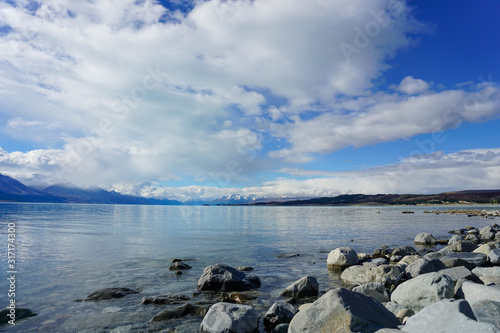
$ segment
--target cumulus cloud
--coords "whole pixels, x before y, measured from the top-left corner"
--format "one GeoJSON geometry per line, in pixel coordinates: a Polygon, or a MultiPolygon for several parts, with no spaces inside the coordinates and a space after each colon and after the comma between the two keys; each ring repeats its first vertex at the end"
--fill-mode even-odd
{"type": "MultiPolygon", "coordinates": [[[[387,67],[386,61],[401,49],[413,45],[415,34],[425,30],[425,26],[413,18],[411,10],[404,1],[388,0],[367,1],[362,0],[310,1],[295,0],[175,1],[175,5],[191,9],[188,13],[167,9],[155,1],[115,0],[89,1],[50,0],[40,1],[0,2],[0,20],[4,26],[0,35],[0,120],[8,124],[2,131],[14,137],[34,141],[41,149],[25,152],[2,152],[0,163],[1,171],[38,181],[67,181],[80,185],[123,186],[123,190],[152,195],[166,190],[154,185],[147,189],[141,184],[190,177],[212,181],[230,178],[231,182],[221,181],[225,187],[230,187],[256,173],[274,168],[281,162],[306,162],[315,158],[314,154],[332,152],[351,145],[355,147],[408,138],[414,135],[447,129],[464,121],[473,122],[493,117],[498,111],[499,91],[493,86],[483,86],[474,91],[461,89],[431,93],[427,83],[408,76],[398,88],[407,95],[384,93],[374,84],[387,67]]],[[[280,180],[254,189],[259,193],[303,193],[300,182],[280,180]]],[[[184,188],[186,199],[201,189],[184,188]]],[[[342,179],[334,179],[339,188],[347,188],[342,179]]],[[[309,180],[312,187],[320,180],[309,180]]]]}
{"type": "Polygon", "coordinates": [[[406,76],[401,82],[398,88],[398,90],[404,93],[411,95],[418,94],[427,91],[430,87],[430,85],[426,82],[420,79],[415,79],[411,76],[406,76]]]}

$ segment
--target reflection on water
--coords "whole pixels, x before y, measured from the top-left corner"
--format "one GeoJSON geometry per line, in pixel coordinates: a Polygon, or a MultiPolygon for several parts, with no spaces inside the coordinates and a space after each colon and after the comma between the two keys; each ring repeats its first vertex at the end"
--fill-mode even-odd
{"type": "MultiPolygon", "coordinates": [[[[415,214],[401,214],[403,207],[214,207],[44,204],[12,204],[2,203],[0,207],[2,245],[6,239],[7,223],[13,222],[17,224],[18,290],[16,297],[18,306],[27,307],[40,314],[21,323],[8,331],[72,331],[71,318],[92,314],[95,319],[93,324],[99,321],[97,314],[102,314],[104,324],[149,320],[160,308],[142,306],[139,301],[142,295],[153,295],[169,293],[192,294],[202,270],[208,265],[220,262],[235,266],[252,266],[263,283],[257,305],[264,311],[278,296],[279,289],[305,275],[312,275],[318,278],[322,290],[339,286],[339,276],[326,270],[327,253],[337,247],[347,245],[359,252],[371,252],[382,245],[411,245],[414,235],[423,231],[431,232],[436,236],[446,236],[448,230],[472,224],[477,227],[491,224],[490,220],[458,216],[422,214],[428,207],[413,207],[415,214]],[[95,290],[108,287],[126,287],[141,290],[141,294],[128,296],[123,299],[98,303],[75,303],[74,300],[83,298],[95,290]],[[178,278],[168,269],[171,258],[191,258],[190,265],[194,267],[178,278]],[[278,259],[279,254],[301,253],[299,257],[278,259]],[[111,314],[114,310],[124,315],[111,314]]],[[[7,255],[0,257],[2,271],[6,273],[7,255]]],[[[0,281],[0,290],[8,291],[6,278],[0,281]]],[[[0,307],[6,307],[8,299],[2,297],[0,307]]]]}

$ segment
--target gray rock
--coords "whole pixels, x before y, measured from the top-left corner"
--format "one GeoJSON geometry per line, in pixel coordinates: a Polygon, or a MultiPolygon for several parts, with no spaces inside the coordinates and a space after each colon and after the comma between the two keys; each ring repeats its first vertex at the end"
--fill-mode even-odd
{"type": "Polygon", "coordinates": [[[405,274],[405,266],[393,265],[381,265],[376,267],[356,266],[351,266],[342,272],[341,277],[342,282],[348,285],[361,285],[372,282],[380,282],[386,286],[396,285],[405,274]]]}
{"type": "Polygon", "coordinates": [[[476,318],[479,322],[483,322],[488,323],[493,325],[500,330],[500,302],[498,302],[487,300],[484,300],[473,303],[471,306],[473,312],[476,318]]]}
{"type": "Polygon", "coordinates": [[[357,292],[358,292],[367,296],[370,296],[374,298],[378,301],[382,303],[383,302],[389,302],[390,300],[389,292],[381,282],[372,282],[353,288],[352,291],[357,292]]]}
{"type": "Polygon", "coordinates": [[[285,289],[281,294],[281,296],[288,297],[298,297],[317,296],[319,289],[319,285],[315,277],[310,276],[306,276],[286,287],[285,289]]]}
{"type": "Polygon", "coordinates": [[[275,302],[269,309],[266,313],[264,317],[264,323],[267,328],[272,328],[280,324],[286,323],[290,323],[290,322],[297,311],[296,310],[293,305],[285,302],[275,302]]]}
{"type": "Polygon", "coordinates": [[[466,241],[469,241],[474,243],[477,244],[481,242],[481,239],[475,234],[468,234],[465,238],[466,241]]]}
{"type": "Polygon", "coordinates": [[[427,273],[407,281],[398,286],[391,295],[391,301],[399,304],[406,308],[413,310],[416,312],[429,305],[437,302],[443,299],[449,298],[453,298],[454,294],[454,284],[451,278],[445,275],[438,273],[427,273]]]}
{"type": "Polygon", "coordinates": [[[500,265],[500,249],[495,249],[491,250],[488,256],[488,258],[491,264],[496,265],[500,265]]]}
{"type": "Polygon", "coordinates": [[[296,314],[292,320],[289,327],[289,333],[337,332],[375,332],[380,329],[385,328],[397,328],[399,324],[399,320],[379,302],[372,298],[343,288],[332,290],[329,291],[310,306],[296,314]]]}
{"type": "Polygon", "coordinates": [[[130,294],[136,294],[139,292],[128,288],[104,288],[106,289],[101,289],[94,292],[87,296],[87,298],[83,300],[86,301],[95,301],[108,300],[116,298],[122,298],[130,294]]]}
{"type": "Polygon", "coordinates": [[[191,299],[187,296],[183,295],[175,295],[171,296],[165,295],[167,296],[144,296],[141,301],[141,303],[145,305],[150,304],[157,304],[168,305],[181,304],[191,299]]]}
{"type": "Polygon", "coordinates": [[[453,235],[448,241],[448,245],[450,245],[463,239],[458,235],[453,235]]]}
{"type": "Polygon", "coordinates": [[[389,301],[390,302],[385,303],[385,307],[391,312],[395,315],[400,312],[400,311],[405,309],[404,307],[397,303],[389,301]]]}
{"type": "Polygon", "coordinates": [[[246,275],[245,273],[227,265],[221,264],[217,264],[206,267],[197,283],[197,288],[201,291],[243,291],[261,287],[261,283],[258,277],[251,275],[246,275]]]}
{"type": "Polygon", "coordinates": [[[500,232],[497,232],[495,235],[495,240],[500,240],[500,232]]]}
{"type": "Polygon", "coordinates": [[[175,261],[169,268],[169,270],[174,270],[172,271],[181,270],[187,270],[192,268],[192,267],[185,263],[181,261],[175,261]]]}
{"type": "Polygon", "coordinates": [[[280,324],[274,328],[271,332],[272,333],[287,333],[289,328],[289,324],[288,323],[286,324],[280,324]]]}
{"type": "Polygon", "coordinates": [[[470,270],[465,267],[461,266],[457,267],[456,267],[444,269],[439,271],[441,274],[449,276],[452,280],[453,282],[457,282],[460,278],[466,279],[471,277],[472,273],[470,270]]]}
{"type": "Polygon", "coordinates": [[[358,264],[359,260],[356,251],[349,247],[339,247],[329,253],[327,260],[327,265],[329,269],[341,269],[346,268],[350,266],[358,264]]]}
{"type": "Polygon", "coordinates": [[[495,284],[500,285],[500,269],[499,265],[494,267],[477,267],[472,270],[472,274],[473,273],[480,278],[479,279],[484,282],[483,283],[487,285],[490,284],[495,284]]]}
{"type": "Polygon", "coordinates": [[[15,323],[17,324],[19,320],[29,317],[38,315],[31,310],[26,308],[24,308],[16,307],[16,308],[12,310],[7,308],[0,310],[0,325],[7,324],[10,320],[15,319],[15,323]]]}
{"type": "Polygon", "coordinates": [[[423,309],[415,315],[409,318],[401,331],[409,333],[434,332],[446,333],[469,332],[480,332],[489,333],[498,332],[493,325],[476,321],[474,314],[469,304],[463,300],[442,300],[423,309]]]}
{"type": "Polygon", "coordinates": [[[372,267],[374,267],[384,265],[388,265],[389,263],[389,261],[387,259],[383,258],[374,258],[376,259],[371,259],[366,261],[362,263],[363,266],[372,267]]]}
{"type": "Polygon", "coordinates": [[[410,255],[414,255],[418,254],[418,252],[415,248],[408,246],[403,246],[394,249],[391,254],[390,261],[395,262],[399,261],[405,256],[410,255]]]}
{"type": "Polygon", "coordinates": [[[435,272],[439,271],[446,268],[445,264],[439,259],[434,259],[430,260],[425,258],[421,258],[413,262],[406,268],[406,272],[407,278],[413,278],[426,273],[435,272]]]}
{"type": "Polygon", "coordinates": [[[402,331],[398,329],[386,328],[382,328],[384,329],[377,330],[376,333],[395,333],[402,332],[402,331]]]}
{"type": "Polygon", "coordinates": [[[441,258],[441,260],[454,259],[461,259],[467,262],[474,267],[482,265],[486,262],[487,256],[483,254],[479,253],[471,253],[467,252],[465,253],[454,253],[446,255],[441,258]]]}
{"type": "Polygon", "coordinates": [[[475,266],[466,261],[461,259],[455,258],[451,258],[453,259],[441,259],[442,262],[449,268],[458,267],[463,266],[461,267],[466,267],[467,269],[472,270],[474,267],[475,266]]]}
{"type": "Polygon", "coordinates": [[[414,242],[417,245],[436,245],[437,243],[436,239],[434,238],[432,234],[423,232],[421,233],[420,233],[415,237],[414,242]]]}
{"type": "Polygon", "coordinates": [[[396,264],[401,265],[408,265],[417,260],[421,258],[423,258],[419,255],[408,255],[404,257],[396,264]]]}
{"type": "MultiPolygon", "coordinates": [[[[473,252],[478,246],[472,242],[467,240],[460,240],[449,245],[445,248],[448,249],[454,252],[473,252]]],[[[445,252],[442,250],[440,250],[440,252],[445,252]]]]}
{"type": "Polygon", "coordinates": [[[479,230],[479,236],[482,240],[487,241],[494,239],[497,231],[490,226],[485,226],[479,230]]]}
{"type": "Polygon", "coordinates": [[[205,316],[200,327],[201,332],[216,333],[254,333],[258,328],[258,322],[259,320],[257,312],[251,306],[227,303],[217,303],[210,307],[208,312],[205,316]]]}
{"type": "Polygon", "coordinates": [[[460,287],[457,291],[456,296],[463,299],[467,300],[471,304],[484,300],[488,300],[493,301],[500,302],[500,286],[487,286],[480,284],[472,282],[464,281],[460,287]]]}

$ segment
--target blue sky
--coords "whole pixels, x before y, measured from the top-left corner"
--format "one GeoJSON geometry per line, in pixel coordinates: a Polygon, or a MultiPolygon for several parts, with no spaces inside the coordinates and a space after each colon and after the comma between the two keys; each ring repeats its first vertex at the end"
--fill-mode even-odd
{"type": "Polygon", "coordinates": [[[345,193],[433,193],[452,190],[500,188],[500,148],[497,137],[500,120],[500,90],[498,86],[500,50],[499,2],[495,1],[322,1],[235,0],[231,1],[119,1],[105,0],[95,3],[58,0],[1,2],[0,8],[0,171],[28,184],[42,187],[57,183],[69,183],[84,187],[99,186],[129,194],[182,200],[199,199],[209,200],[236,193],[256,198],[329,196],[345,193]]]}

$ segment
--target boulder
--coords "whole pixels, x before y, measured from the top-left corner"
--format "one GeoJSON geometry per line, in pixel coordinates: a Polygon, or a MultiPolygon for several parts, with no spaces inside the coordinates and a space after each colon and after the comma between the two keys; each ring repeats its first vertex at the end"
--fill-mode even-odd
{"type": "Polygon", "coordinates": [[[500,330],[500,302],[493,301],[487,300],[482,300],[471,304],[472,310],[476,318],[479,322],[483,322],[488,323],[493,325],[500,330]]]}
{"type": "Polygon", "coordinates": [[[288,333],[339,332],[375,332],[380,329],[385,328],[397,328],[399,324],[399,320],[379,302],[372,298],[343,288],[328,291],[328,292],[303,311],[297,313],[290,324],[288,333]]]}
{"type": "Polygon", "coordinates": [[[376,267],[358,266],[351,266],[342,272],[341,277],[342,282],[347,285],[360,285],[372,282],[380,282],[386,286],[396,285],[405,274],[405,266],[393,265],[381,265],[376,267]]]}
{"type": "Polygon", "coordinates": [[[290,322],[297,311],[296,310],[293,305],[285,302],[275,302],[269,309],[266,313],[264,317],[264,322],[265,326],[269,328],[273,328],[280,324],[286,323],[290,323],[290,322]]]}
{"type": "Polygon", "coordinates": [[[217,303],[212,305],[203,319],[200,328],[201,332],[216,333],[253,333],[257,331],[259,319],[256,310],[250,306],[227,303],[217,303]]]}
{"type": "Polygon", "coordinates": [[[471,270],[475,267],[473,265],[466,261],[461,259],[455,258],[451,258],[453,259],[441,259],[441,260],[448,268],[459,267],[465,267],[470,270],[471,270]]]}
{"type": "Polygon", "coordinates": [[[419,255],[408,255],[404,257],[396,264],[401,265],[408,265],[417,260],[421,258],[423,258],[419,255]]]}
{"type": "Polygon", "coordinates": [[[421,232],[423,233],[420,233],[415,237],[414,242],[417,245],[428,245],[433,246],[437,244],[437,242],[433,235],[429,233],[421,232]]]}
{"type": "Polygon", "coordinates": [[[486,262],[487,256],[483,254],[479,253],[471,253],[465,252],[467,253],[454,253],[446,255],[442,257],[441,258],[442,261],[449,259],[461,259],[467,262],[474,267],[482,265],[486,262]]]}
{"type": "Polygon", "coordinates": [[[495,238],[496,233],[497,231],[490,226],[486,226],[480,229],[479,230],[479,237],[484,241],[489,241],[495,238]]]}
{"type": "Polygon", "coordinates": [[[471,304],[480,301],[485,300],[489,300],[493,301],[500,302],[500,286],[488,286],[468,281],[464,281],[458,290],[456,294],[457,298],[465,299],[471,304]]]}
{"type": "MultiPolygon", "coordinates": [[[[467,240],[462,240],[455,242],[450,245],[449,245],[444,249],[448,249],[454,252],[471,252],[475,250],[478,246],[472,242],[467,240]]],[[[440,252],[445,252],[442,250],[440,250],[440,252]]]]}
{"type": "Polygon", "coordinates": [[[500,269],[499,265],[494,267],[477,267],[472,270],[472,274],[473,273],[480,278],[479,279],[486,285],[491,284],[495,284],[500,285],[500,269]]]}
{"type": "Polygon", "coordinates": [[[394,249],[391,254],[390,260],[393,262],[397,262],[401,260],[404,256],[410,255],[414,255],[418,254],[418,252],[415,248],[408,246],[403,246],[394,249]]]}
{"type": "Polygon", "coordinates": [[[376,259],[371,259],[366,261],[362,263],[363,266],[374,267],[382,265],[388,265],[389,263],[389,261],[387,259],[383,258],[374,258],[376,259]]]}
{"type": "Polygon", "coordinates": [[[463,300],[442,300],[425,308],[407,320],[405,325],[402,329],[403,332],[411,333],[432,332],[448,333],[467,332],[480,332],[489,333],[498,332],[492,324],[477,322],[469,303],[463,300]]]}
{"type": "Polygon", "coordinates": [[[372,282],[353,288],[352,291],[360,293],[374,298],[381,303],[390,301],[390,299],[389,292],[381,282],[372,282]]]}
{"type": "Polygon", "coordinates": [[[452,280],[452,281],[456,283],[460,278],[466,279],[471,277],[472,273],[470,270],[465,267],[461,266],[457,267],[456,267],[444,269],[439,271],[441,274],[449,276],[452,280]]]}
{"type": "Polygon", "coordinates": [[[288,297],[298,297],[296,298],[311,296],[317,296],[319,289],[319,285],[315,277],[310,276],[306,276],[291,284],[287,287],[285,289],[281,294],[281,296],[288,297]]]}
{"type": "Polygon", "coordinates": [[[454,284],[451,278],[445,275],[438,273],[427,273],[407,281],[398,286],[391,295],[391,301],[399,304],[406,308],[416,311],[418,311],[427,306],[437,302],[443,299],[453,298],[454,294],[454,284]]]}
{"type": "Polygon", "coordinates": [[[487,257],[491,251],[491,250],[496,249],[496,245],[493,243],[487,243],[480,246],[472,252],[475,253],[481,253],[486,255],[487,257]]]}
{"type": "Polygon", "coordinates": [[[491,250],[488,256],[488,258],[491,264],[496,265],[500,265],[500,249],[495,249],[491,250]]]}
{"type": "Polygon", "coordinates": [[[122,298],[130,294],[136,294],[139,292],[128,288],[105,288],[96,291],[87,296],[88,297],[83,300],[86,301],[95,301],[108,300],[116,298],[122,298]]]}
{"type": "Polygon", "coordinates": [[[348,247],[339,247],[329,253],[327,260],[327,267],[330,269],[343,269],[348,267],[354,265],[358,264],[359,260],[357,253],[352,248],[348,247]]]}
{"type": "Polygon", "coordinates": [[[448,245],[450,245],[463,239],[461,237],[457,235],[453,235],[448,241],[448,245]]]}
{"type": "Polygon", "coordinates": [[[192,267],[181,261],[175,261],[169,268],[169,270],[174,270],[172,271],[181,270],[187,270],[192,268],[192,267]]]}
{"type": "Polygon", "coordinates": [[[445,264],[439,259],[434,259],[430,260],[422,258],[411,263],[406,269],[406,274],[407,278],[413,278],[426,273],[435,272],[439,271],[446,268],[445,264]]]}
{"type": "Polygon", "coordinates": [[[206,267],[197,283],[198,290],[203,291],[243,291],[261,287],[261,283],[259,278],[255,276],[249,275],[248,276],[243,272],[224,264],[217,264],[206,267]]]}

